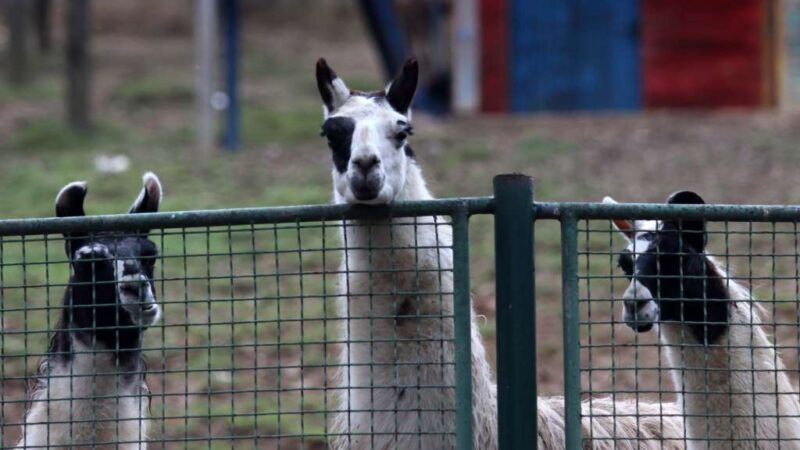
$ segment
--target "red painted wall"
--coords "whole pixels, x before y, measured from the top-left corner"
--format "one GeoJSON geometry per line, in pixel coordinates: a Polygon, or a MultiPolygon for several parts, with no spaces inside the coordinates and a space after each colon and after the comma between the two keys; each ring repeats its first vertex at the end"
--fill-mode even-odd
{"type": "Polygon", "coordinates": [[[766,25],[764,0],[644,0],[643,5],[642,41],[644,80],[644,102],[646,107],[756,107],[766,103],[764,85],[772,81],[765,79],[765,47],[763,35],[766,25]]]}
{"type": "Polygon", "coordinates": [[[481,69],[481,110],[485,112],[504,112],[509,110],[509,71],[510,63],[508,59],[509,23],[507,0],[480,0],[481,69]]]}

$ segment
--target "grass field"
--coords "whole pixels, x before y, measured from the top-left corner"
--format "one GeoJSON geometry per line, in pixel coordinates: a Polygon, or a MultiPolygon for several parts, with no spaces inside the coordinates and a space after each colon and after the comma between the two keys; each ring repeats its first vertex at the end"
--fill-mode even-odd
{"type": "MultiPolygon", "coordinates": [[[[55,55],[34,58],[34,75],[22,88],[0,83],[0,214],[4,218],[52,216],[54,195],[70,180],[89,181],[88,214],[124,212],[139,190],[142,171],[154,170],[166,188],[163,211],[324,203],[330,199],[329,151],[318,135],[322,113],[313,76],[314,60],[323,55],[353,89],[374,89],[385,81],[360,21],[348,5],[326,3],[327,11],[309,11],[283,3],[273,11],[250,17],[245,26],[243,149],[236,153],[198,154],[194,144],[192,39],[180,17],[161,25],[149,23],[147,30],[99,25],[95,39],[94,131],[87,135],[64,127],[60,59],[55,55]],[[126,155],[132,164],[124,174],[103,174],[94,169],[96,156],[126,155]]],[[[307,435],[308,439],[286,438],[281,448],[322,447],[329,398],[322,389],[331,374],[319,366],[331,360],[332,313],[324,301],[332,285],[330,271],[337,263],[332,252],[298,252],[299,248],[336,247],[336,233],[329,229],[288,226],[170,230],[154,235],[162,249],[160,298],[164,305],[166,326],[148,332],[154,417],[156,438],[197,438],[210,448],[229,448],[229,441],[202,441],[209,434],[248,436],[255,434],[307,435]],[[255,416],[254,411],[283,411],[255,416]]],[[[694,189],[712,203],[800,203],[796,172],[800,166],[800,114],[788,111],[722,111],[713,113],[675,112],[439,118],[415,114],[414,150],[437,196],[490,195],[493,174],[520,171],[535,176],[538,200],[596,201],[609,194],[621,201],[661,201],[677,189],[694,189]]],[[[42,308],[58,304],[68,271],[58,235],[46,239],[5,238],[2,249],[2,423],[11,425],[22,417],[25,376],[33,372],[57,313],[42,308]]],[[[728,259],[732,271],[748,278],[761,298],[783,300],[767,310],[788,325],[774,327],[791,369],[797,369],[797,322],[796,229],[783,225],[776,241],[769,234],[737,235],[727,245],[722,236],[711,236],[713,251],[757,255],[776,247],[791,256],[777,258],[742,256],[728,259]],[[762,279],[769,274],[783,274],[785,282],[762,279]]],[[[538,223],[536,237],[538,347],[540,392],[558,395],[562,390],[561,348],[560,247],[558,223],[538,223]]],[[[472,286],[490,356],[494,358],[494,266],[492,221],[486,217],[474,217],[471,227],[472,286]]],[[[624,282],[610,279],[582,283],[582,299],[593,298],[591,342],[654,343],[653,335],[636,337],[623,325],[612,321],[620,312],[607,298],[621,295],[624,282]]],[[[582,359],[593,367],[655,365],[659,356],[651,347],[635,354],[620,348],[583,350],[582,359]]],[[[654,373],[597,371],[592,388],[622,390],[656,384],[654,373]]],[[[596,255],[581,259],[581,275],[619,275],[614,256],[596,255]]],[[[600,252],[624,248],[620,237],[597,230],[580,238],[586,247],[600,252]]],[[[15,440],[16,425],[2,429],[1,448],[15,440]]],[[[114,9],[98,6],[97,17],[113,23],[114,9]]],[[[590,228],[608,230],[609,223],[592,223],[590,228]]],[[[258,445],[269,449],[275,443],[265,439],[258,445]]]]}

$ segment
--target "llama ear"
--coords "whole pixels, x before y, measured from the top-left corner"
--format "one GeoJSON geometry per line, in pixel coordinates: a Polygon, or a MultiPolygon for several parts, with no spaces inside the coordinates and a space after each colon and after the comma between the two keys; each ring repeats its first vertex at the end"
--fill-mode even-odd
{"type": "Polygon", "coordinates": [[[342,105],[350,97],[350,91],[344,82],[328,65],[324,58],[320,58],[316,64],[316,76],[318,89],[324,105],[326,117],[342,105]]]}
{"type": "Polygon", "coordinates": [[[138,213],[154,213],[158,211],[162,196],[162,189],[161,184],[157,176],[152,172],[148,172],[143,175],[143,188],[139,195],[130,208],[129,213],[133,214],[138,213]]]}
{"type": "MultiPolygon", "coordinates": [[[[81,181],[70,183],[60,190],[56,197],[55,208],[57,217],[76,217],[85,216],[83,204],[88,190],[86,182],[81,181]]],[[[64,233],[65,241],[65,250],[68,258],[72,258],[74,251],[83,246],[87,242],[87,238],[85,234],[76,234],[64,233]]]]}
{"type": "MultiPolygon", "coordinates": [[[[674,220],[670,221],[665,221],[663,229],[679,230],[683,242],[687,243],[693,247],[696,251],[704,251],[707,241],[707,235],[705,229],[705,221],[701,220],[674,220]]],[[[667,204],[673,204],[700,205],[705,204],[704,200],[697,194],[691,191],[679,191],[671,195],[667,200],[667,204]]]]}
{"type": "MultiPolygon", "coordinates": [[[[634,239],[635,235],[635,226],[633,221],[625,219],[612,219],[612,222],[615,228],[622,233],[625,238],[630,241],[634,239]]],[[[619,203],[612,198],[607,196],[603,200],[603,204],[616,204],[619,203]]]]}
{"type": "Polygon", "coordinates": [[[55,206],[57,217],[63,217],[86,216],[83,208],[84,200],[88,190],[86,181],[80,181],[70,183],[60,190],[56,197],[55,206]]]}
{"type": "Polygon", "coordinates": [[[390,84],[387,90],[386,98],[388,102],[394,110],[402,114],[407,113],[414,97],[417,88],[418,80],[418,61],[414,58],[410,58],[406,60],[400,72],[390,84]]]}

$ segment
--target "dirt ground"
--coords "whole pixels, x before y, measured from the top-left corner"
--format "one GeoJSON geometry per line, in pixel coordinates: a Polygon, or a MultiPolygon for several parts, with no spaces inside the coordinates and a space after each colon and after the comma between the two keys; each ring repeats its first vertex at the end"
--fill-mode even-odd
{"type": "MultiPolygon", "coordinates": [[[[327,202],[329,198],[328,150],[317,136],[321,113],[312,72],[316,58],[324,56],[353,89],[373,89],[386,81],[357,12],[343,2],[279,1],[251,11],[245,23],[243,151],[199,159],[193,147],[193,49],[190,1],[165,2],[95,2],[95,68],[93,105],[98,131],[93,138],[73,137],[59,126],[62,114],[61,67],[59,55],[36,57],[34,82],[23,88],[0,87],[0,151],[5,159],[0,171],[0,204],[6,217],[48,216],[57,188],[74,179],[90,179],[97,212],[116,212],[128,202],[142,169],[156,167],[168,187],[164,210],[261,206],[327,202]],[[96,174],[90,163],[96,155],[126,153],[133,160],[130,172],[117,178],[96,174]]],[[[433,191],[440,197],[490,195],[493,174],[522,171],[535,177],[536,199],[553,201],[597,201],[608,194],[620,201],[660,202],[677,189],[693,189],[711,203],[800,204],[797,173],[800,169],[800,112],[783,110],[731,111],[652,111],[627,113],[503,115],[444,118],[415,114],[414,148],[433,191]]],[[[158,347],[173,338],[201,346],[214,341],[211,330],[198,322],[185,330],[165,329],[154,340],[156,415],[173,416],[159,424],[159,433],[185,436],[267,429],[285,433],[323,434],[325,417],[310,414],[307,422],[276,418],[276,423],[226,419],[238,410],[232,403],[250,401],[253,408],[311,408],[327,408],[325,392],[302,400],[274,395],[275,391],[322,385],[328,375],[323,369],[304,372],[303,346],[230,350],[223,342],[205,355],[158,347]],[[215,367],[220,370],[187,381],[174,379],[157,371],[197,356],[196,367],[215,367]],[[277,374],[261,398],[239,398],[221,388],[248,378],[269,379],[277,374]],[[224,370],[233,357],[271,362],[261,369],[224,370]],[[180,413],[217,415],[220,420],[201,424],[199,432],[181,419],[180,413]],[[196,405],[179,393],[192,391],[196,405]]],[[[592,253],[581,258],[582,365],[584,390],[633,396],[635,390],[672,389],[666,371],[660,366],[655,334],[635,335],[618,321],[620,307],[615,303],[624,288],[614,255],[592,253]]],[[[766,304],[770,332],[775,334],[791,374],[796,375],[800,336],[798,324],[797,231],[793,225],[778,225],[776,235],[768,225],[729,224],[733,238],[711,235],[710,248],[763,299],[779,301],[766,304]],[[764,253],[787,253],[775,260],[764,253]]],[[[537,341],[539,392],[563,395],[560,247],[558,224],[543,221],[536,227],[537,341]]],[[[491,358],[495,359],[493,230],[490,219],[476,216],[472,223],[472,285],[476,309],[487,318],[481,327],[491,358]]],[[[21,377],[32,369],[35,358],[20,357],[3,369],[3,419],[7,424],[19,420],[23,404],[8,401],[24,398],[21,377]]],[[[609,232],[609,223],[593,223],[578,237],[584,252],[620,251],[623,239],[609,232]]],[[[305,327],[271,330],[277,342],[295,342],[305,327]]],[[[321,446],[320,436],[300,442],[288,438],[283,448],[321,446]]],[[[239,288],[242,299],[252,293],[249,287],[232,283],[217,286],[220,290],[239,288]]],[[[254,311],[229,307],[221,321],[254,311]]],[[[192,309],[175,298],[173,309],[189,318],[192,309]]],[[[243,325],[230,333],[244,336],[263,329],[243,325]]],[[[325,360],[328,348],[311,346],[306,351],[325,360]]],[[[9,424],[1,444],[12,442],[16,432],[9,424]]],[[[174,280],[165,289],[167,298],[182,287],[174,280]]],[[[176,242],[164,252],[178,258],[181,250],[176,242]]],[[[35,327],[16,321],[18,328],[47,330],[43,323],[35,327]]],[[[306,332],[321,339],[329,332],[310,328],[306,332]]],[[[324,232],[311,230],[310,240],[320,239],[324,232]]],[[[212,314],[211,301],[199,311],[212,314]]],[[[224,275],[224,260],[214,270],[224,275]]],[[[6,327],[15,321],[7,314],[6,327]]]]}

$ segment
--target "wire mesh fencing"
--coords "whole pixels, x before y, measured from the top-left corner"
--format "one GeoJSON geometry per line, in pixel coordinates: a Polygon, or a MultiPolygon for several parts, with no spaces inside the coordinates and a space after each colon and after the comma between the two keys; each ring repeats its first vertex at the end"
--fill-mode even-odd
{"type": "Polygon", "coordinates": [[[567,396],[572,392],[573,441],[597,448],[798,448],[800,444],[800,408],[798,404],[798,357],[800,353],[800,290],[797,209],[793,207],[770,207],[761,211],[748,207],[680,207],[672,210],[664,205],[579,205],[561,216],[564,245],[565,307],[577,312],[565,315],[565,333],[575,338],[566,350],[565,373],[567,396]],[[578,416],[585,423],[581,431],[578,416]]]}
{"type": "Polygon", "coordinates": [[[325,448],[335,441],[340,448],[369,448],[406,438],[404,448],[472,448],[475,420],[472,367],[469,244],[470,214],[494,214],[497,288],[497,431],[501,448],[532,445],[542,426],[564,426],[565,448],[794,448],[800,445],[800,409],[796,385],[800,353],[799,208],[763,207],[532,203],[529,181],[513,178],[494,198],[451,199],[395,205],[391,208],[297,207],[15,221],[0,221],[0,353],[0,447],[12,447],[37,424],[28,448],[47,447],[49,436],[61,433],[73,447],[135,447],[145,441],[149,448],[325,448]],[[534,223],[556,219],[561,223],[564,375],[563,424],[537,423],[533,257],[534,223]],[[147,300],[150,288],[161,311],[156,321],[147,300]],[[70,235],[68,251],[60,232],[70,235]],[[136,230],[151,229],[147,240],[136,230]]]}
{"type": "MultiPolygon", "coordinates": [[[[145,441],[149,448],[311,448],[325,448],[338,430],[331,428],[336,414],[413,420],[414,427],[392,431],[413,435],[439,433],[443,442],[450,442],[456,434],[455,403],[430,404],[430,393],[445,391],[454,399],[456,388],[455,334],[470,330],[453,324],[456,314],[469,316],[469,308],[453,310],[453,243],[449,238],[410,247],[393,236],[412,235],[423,226],[451,236],[453,226],[449,217],[410,217],[388,221],[347,222],[347,228],[370,227],[372,233],[389,236],[385,243],[342,241],[342,207],[318,207],[294,215],[278,209],[264,212],[262,219],[223,212],[209,218],[200,213],[176,221],[171,213],[142,217],[83,218],[48,222],[38,228],[54,231],[64,222],[80,229],[81,242],[66,256],[61,234],[5,231],[0,239],[0,354],[0,448],[14,447],[25,435],[27,448],[46,448],[54,442],[68,442],[70,448],[136,448],[145,441]],[[129,288],[117,275],[130,273],[126,261],[140,257],[142,244],[124,230],[136,229],[130,221],[148,221],[149,239],[159,251],[150,257],[152,291],[161,310],[160,320],[148,326],[123,320],[128,308],[116,308],[129,288]],[[398,405],[373,401],[363,412],[342,401],[345,373],[365,373],[368,381],[347,391],[376,396],[382,391],[402,389],[417,400],[398,405]],[[84,248],[91,276],[80,280],[78,260],[84,248]],[[381,305],[396,297],[407,302],[394,302],[391,316],[380,315],[381,305]],[[366,285],[350,286],[343,274],[359,274],[366,285]],[[343,359],[343,349],[368,355],[359,361],[343,359]],[[425,346],[447,348],[434,359],[426,358],[425,346]],[[141,345],[125,341],[131,329],[143,334],[141,345]],[[139,349],[145,362],[140,366],[127,361],[139,349]],[[424,256],[442,264],[427,268],[417,262],[424,256]],[[117,294],[109,301],[100,291],[108,284],[117,294]],[[147,388],[128,387],[140,374],[147,388]],[[134,256],[119,249],[132,238],[134,256]],[[67,346],[53,345],[55,335],[66,336],[67,346]],[[432,307],[421,312],[415,303],[423,299],[432,307]],[[430,373],[441,375],[434,385],[424,378],[430,373]],[[107,262],[114,274],[110,279],[102,273],[107,262]],[[111,249],[108,255],[97,249],[98,242],[111,249]],[[388,380],[376,375],[394,369],[388,380]]],[[[344,439],[376,439],[376,430],[352,428],[344,439]]],[[[11,228],[27,229],[27,221],[18,221],[11,228]]],[[[469,359],[457,363],[469,374],[469,359]]],[[[467,260],[459,271],[468,273],[467,260]]],[[[147,296],[137,291],[140,302],[147,296]]]]}

